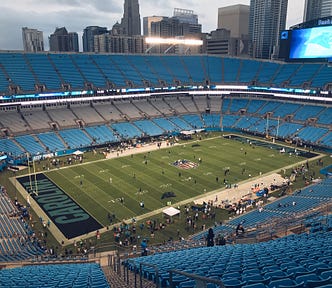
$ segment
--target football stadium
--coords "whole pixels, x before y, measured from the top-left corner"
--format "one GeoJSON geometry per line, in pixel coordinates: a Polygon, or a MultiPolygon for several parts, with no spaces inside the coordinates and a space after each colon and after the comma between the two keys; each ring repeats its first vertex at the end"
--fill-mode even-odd
{"type": "MultiPolygon", "coordinates": [[[[78,53],[32,53],[1,51],[0,56],[0,187],[0,287],[317,287],[332,287],[332,160],[331,156],[332,146],[332,69],[328,61],[307,61],[287,62],[206,55],[145,55],[78,53]]],[[[284,38],[302,33],[294,32],[281,35],[289,46],[294,40],[284,38]]]]}

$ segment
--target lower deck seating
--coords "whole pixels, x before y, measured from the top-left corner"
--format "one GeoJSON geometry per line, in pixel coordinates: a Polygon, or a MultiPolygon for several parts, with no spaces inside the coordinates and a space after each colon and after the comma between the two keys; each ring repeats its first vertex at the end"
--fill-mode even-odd
{"type": "Polygon", "coordinates": [[[79,264],[61,264],[39,265],[24,266],[22,267],[10,269],[4,269],[0,271],[0,287],[24,287],[28,288],[41,287],[49,288],[57,287],[70,288],[75,287],[108,288],[109,285],[105,276],[100,266],[94,263],[81,263],[79,264]]]}
{"type": "MultiPolygon", "coordinates": [[[[44,249],[42,249],[41,244],[34,235],[26,220],[27,215],[24,216],[23,210],[16,205],[11,201],[6,193],[5,188],[0,186],[0,262],[19,261],[32,259],[36,256],[44,254],[44,249]]],[[[1,285],[1,280],[0,283],[0,287],[7,287],[1,285]]],[[[0,278],[1,276],[1,270],[0,271],[0,278]]]]}
{"type": "MultiPolygon", "coordinates": [[[[187,249],[156,254],[137,258],[126,264],[134,271],[142,263],[144,276],[159,283],[162,288],[170,284],[169,269],[173,269],[192,274],[200,275],[222,281],[226,288],[243,287],[253,284],[261,283],[263,287],[279,287],[282,283],[290,285],[289,287],[319,287],[326,284],[332,284],[332,251],[330,243],[332,239],[332,231],[307,234],[292,235],[266,242],[251,244],[241,244],[187,249]],[[157,278],[154,270],[144,264],[156,265],[159,274],[157,278]]],[[[175,275],[172,282],[173,287],[194,287],[191,280],[185,276],[175,275]]],[[[208,287],[217,287],[213,283],[208,287]]]]}
{"type": "MultiPolygon", "coordinates": [[[[332,195],[330,189],[332,182],[332,178],[327,178],[316,184],[304,188],[304,189],[296,191],[293,195],[280,198],[272,203],[265,205],[263,210],[259,211],[257,209],[231,220],[225,225],[221,225],[214,228],[216,233],[223,233],[227,234],[231,231],[234,231],[239,223],[245,223],[246,229],[252,228],[259,224],[263,224],[264,222],[279,218],[287,217],[299,213],[310,210],[327,202],[332,200],[332,195]]],[[[194,239],[198,240],[205,237],[206,232],[202,232],[195,235],[194,239]]]]}

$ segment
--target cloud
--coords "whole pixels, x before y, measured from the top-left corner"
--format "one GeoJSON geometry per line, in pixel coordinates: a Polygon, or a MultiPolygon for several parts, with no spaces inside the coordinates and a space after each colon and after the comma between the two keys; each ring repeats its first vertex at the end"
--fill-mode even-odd
{"type": "MultiPolygon", "coordinates": [[[[85,27],[92,25],[98,25],[110,29],[116,22],[121,20],[123,13],[123,6],[124,0],[36,0],[0,0],[0,49],[7,50],[22,50],[23,48],[21,33],[21,28],[24,27],[34,28],[43,31],[45,46],[48,50],[48,36],[54,32],[56,27],[61,27],[65,26],[69,32],[78,32],[80,37],[85,27]]],[[[180,2],[177,0],[139,0],[141,17],[154,15],[163,16],[172,16],[174,8],[192,9],[197,14],[204,32],[208,32],[217,28],[217,20],[218,8],[234,4],[234,0],[209,0],[205,1],[197,0],[183,0],[180,2]]],[[[301,14],[298,7],[303,7],[304,0],[293,0],[289,2],[289,10],[288,23],[291,25],[301,22],[301,14]]],[[[245,4],[249,4],[251,0],[238,0],[237,3],[245,4]]]]}

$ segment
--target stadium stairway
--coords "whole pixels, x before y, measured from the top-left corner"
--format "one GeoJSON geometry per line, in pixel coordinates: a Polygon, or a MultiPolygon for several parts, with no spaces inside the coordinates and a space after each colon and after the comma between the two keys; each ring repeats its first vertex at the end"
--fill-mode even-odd
{"type": "MultiPolygon", "coordinates": [[[[109,283],[111,288],[130,288],[135,287],[135,275],[132,271],[128,271],[128,273],[124,278],[123,271],[120,273],[115,271],[110,267],[103,267],[103,271],[109,283]]],[[[155,288],[156,284],[155,283],[144,278],[142,278],[142,284],[144,288],[155,288]]],[[[141,287],[139,286],[140,281],[139,277],[136,274],[136,281],[137,287],[141,287]]]]}

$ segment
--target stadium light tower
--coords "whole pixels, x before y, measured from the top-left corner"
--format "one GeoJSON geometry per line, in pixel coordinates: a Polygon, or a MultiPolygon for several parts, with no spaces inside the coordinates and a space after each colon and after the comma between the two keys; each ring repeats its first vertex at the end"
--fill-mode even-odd
{"type": "Polygon", "coordinates": [[[164,54],[167,54],[169,50],[173,47],[177,45],[190,46],[201,46],[203,45],[203,41],[199,39],[195,39],[175,38],[167,38],[151,37],[147,37],[145,40],[146,44],[152,45],[144,52],[148,54],[150,50],[157,45],[168,45],[168,49],[165,49],[164,54]]]}

